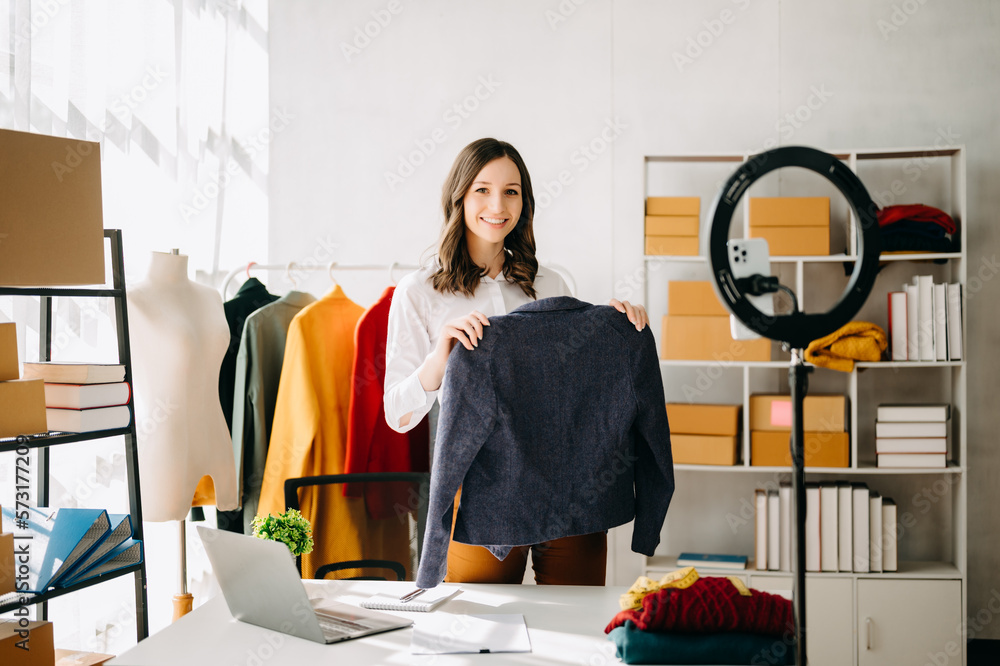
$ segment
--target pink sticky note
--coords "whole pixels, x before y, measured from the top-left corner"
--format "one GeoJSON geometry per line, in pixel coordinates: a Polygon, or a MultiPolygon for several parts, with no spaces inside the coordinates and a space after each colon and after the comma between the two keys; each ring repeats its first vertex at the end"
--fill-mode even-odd
{"type": "Polygon", "coordinates": [[[770,425],[774,426],[791,427],[792,423],[792,406],[790,401],[784,401],[774,400],[771,404],[770,425]]]}

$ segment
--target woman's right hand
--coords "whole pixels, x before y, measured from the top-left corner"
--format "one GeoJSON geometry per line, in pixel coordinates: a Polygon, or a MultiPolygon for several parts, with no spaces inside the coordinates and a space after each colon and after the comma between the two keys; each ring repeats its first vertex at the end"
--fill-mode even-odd
{"type": "Polygon", "coordinates": [[[450,352],[456,343],[460,343],[470,351],[477,347],[479,340],[483,338],[484,326],[490,326],[487,316],[478,311],[474,311],[469,314],[449,321],[442,327],[437,344],[433,352],[425,361],[419,373],[421,384],[425,390],[432,391],[440,388],[450,352]]]}

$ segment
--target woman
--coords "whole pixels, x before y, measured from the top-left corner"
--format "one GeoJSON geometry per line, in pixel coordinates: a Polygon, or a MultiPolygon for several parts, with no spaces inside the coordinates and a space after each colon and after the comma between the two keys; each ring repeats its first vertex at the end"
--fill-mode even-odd
{"type": "MultiPolygon", "coordinates": [[[[520,155],[510,144],[486,137],[467,145],[458,155],[443,188],[444,225],[435,266],[425,267],[403,278],[395,290],[390,309],[386,352],[385,411],[388,424],[401,433],[415,426],[431,410],[441,386],[451,349],[457,342],[472,351],[484,335],[489,316],[503,315],[535,299],[571,295],[565,281],[555,272],[537,265],[533,227],[534,200],[529,174],[520,155]]],[[[531,547],[536,582],[563,584],[605,584],[606,532],[558,539],[531,547]]],[[[502,563],[483,547],[452,542],[449,548],[447,582],[518,583],[523,579],[528,547],[514,549],[502,563]]],[[[641,331],[649,321],[643,306],[614,300],[609,303],[621,312],[641,331]]]]}

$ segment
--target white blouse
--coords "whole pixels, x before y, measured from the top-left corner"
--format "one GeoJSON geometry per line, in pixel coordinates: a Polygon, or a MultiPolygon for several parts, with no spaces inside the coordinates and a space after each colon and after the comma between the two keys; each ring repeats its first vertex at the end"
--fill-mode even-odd
{"type": "MultiPolygon", "coordinates": [[[[509,281],[500,274],[495,279],[483,276],[473,298],[457,292],[446,294],[434,290],[430,279],[437,267],[433,265],[419,269],[401,279],[393,294],[388,319],[384,397],[385,414],[388,425],[398,432],[405,432],[415,427],[430,410],[437,398],[438,390],[426,392],[419,381],[418,370],[436,346],[443,326],[448,322],[477,310],[488,317],[505,314],[532,301],[516,282],[509,281]],[[406,426],[400,426],[400,420],[412,411],[412,415],[406,426]]],[[[572,295],[565,281],[556,271],[539,266],[533,285],[538,299],[572,295]]]]}

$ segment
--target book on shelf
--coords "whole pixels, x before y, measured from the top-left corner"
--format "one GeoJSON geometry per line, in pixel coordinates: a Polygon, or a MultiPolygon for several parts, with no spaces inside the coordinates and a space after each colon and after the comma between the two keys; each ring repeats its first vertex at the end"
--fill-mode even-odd
{"type": "Polygon", "coordinates": [[[852,521],[853,529],[854,572],[866,573],[870,571],[870,492],[866,484],[861,483],[852,485],[853,509],[852,521]]]}
{"type": "Polygon", "coordinates": [[[75,585],[90,579],[141,563],[143,558],[142,542],[130,538],[109,551],[106,555],[88,568],[80,571],[60,582],[59,587],[65,587],[75,585]]]}
{"type": "Polygon", "coordinates": [[[903,285],[906,294],[907,340],[907,360],[912,361],[920,361],[918,333],[919,329],[919,316],[918,311],[919,295],[917,284],[903,285]]]}
{"type": "Polygon", "coordinates": [[[886,422],[876,421],[875,438],[934,438],[947,437],[948,422],[941,421],[929,422],[886,422]]]}
{"type": "Polygon", "coordinates": [[[918,275],[913,277],[913,282],[917,287],[917,307],[918,329],[917,337],[918,357],[919,361],[935,361],[934,340],[933,305],[933,277],[929,275],[918,275]]]}
{"type": "Polygon", "coordinates": [[[934,310],[933,314],[935,351],[935,359],[939,361],[949,361],[948,354],[947,329],[947,307],[946,296],[947,284],[933,284],[933,306],[934,310]]]}
{"type": "Polygon", "coordinates": [[[944,453],[877,453],[877,466],[880,468],[947,468],[947,455],[944,453]]]}
{"type": "Polygon", "coordinates": [[[876,438],[876,454],[917,453],[934,453],[947,454],[947,437],[941,437],[937,438],[929,437],[927,438],[876,438]]]}
{"type": "Polygon", "coordinates": [[[69,409],[47,408],[46,414],[49,431],[60,432],[80,433],[114,429],[127,427],[131,419],[131,414],[128,406],[117,406],[86,409],[69,409]]]}
{"type": "Polygon", "coordinates": [[[905,291],[899,292],[889,292],[888,297],[888,317],[891,361],[908,361],[907,348],[907,295],[905,291]]]}
{"type": "Polygon", "coordinates": [[[840,482],[837,484],[838,494],[838,570],[848,572],[853,571],[853,504],[852,485],[847,482],[840,482]]]}
{"type": "Polygon", "coordinates": [[[702,553],[684,552],[679,555],[677,561],[677,566],[682,567],[693,566],[698,568],[711,569],[740,570],[746,569],[748,558],[744,555],[738,555],[707,553],[702,553]]]}
{"type": "Polygon", "coordinates": [[[65,580],[72,578],[93,566],[106,556],[109,552],[133,536],[130,514],[108,514],[110,528],[106,534],[95,546],[91,551],[66,573],[65,580]]]}
{"type": "Polygon", "coordinates": [[[878,422],[940,422],[947,421],[950,416],[950,404],[881,404],[877,407],[876,418],[878,422]]]}
{"type": "Polygon", "coordinates": [[[838,486],[829,484],[821,484],[820,491],[821,538],[820,539],[821,555],[820,570],[834,572],[839,570],[839,546],[838,542],[839,522],[839,503],[838,486]]]}
{"type": "Polygon", "coordinates": [[[947,328],[949,351],[949,360],[957,361],[963,359],[963,350],[962,287],[961,283],[952,283],[947,285],[947,307],[948,311],[947,328]]]}
{"type": "Polygon", "coordinates": [[[766,570],[768,561],[767,556],[768,530],[767,525],[768,512],[767,501],[767,492],[762,489],[755,489],[755,562],[757,570],[766,570]]]}
{"type": "Polygon", "coordinates": [[[878,493],[873,491],[870,495],[869,535],[870,549],[870,571],[874,573],[881,573],[883,569],[882,555],[883,551],[882,498],[878,493]]]}
{"type": "Polygon", "coordinates": [[[125,382],[108,384],[62,384],[48,383],[44,385],[46,407],[68,409],[85,409],[103,407],[120,406],[128,404],[131,394],[129,384],[125,382]]]}
{"type": "Polygon", "coordinates": [[[41,379],[48,383],[75,384],[123,383],[125,376],[125,366],[120,364],[59,363],[47,362],[25,362],[23,366],[24,378],[31,379],[41,379]]]}
{"type": "Polygon", "coordinates": [[[780,570],[780,500],[778,490],[769,490],[767,496],[768,502],[768,570],[780,570]]]}
{"type": "Polygon", "coordinates": [[[363,608],[378,610],[428,612],[432,611],[446,601],[454,597],[462,591],[462,587],[445,584],[424,591],[411,601],[403,603],[398,596],[384,593],[378,593],[360,603],[363,608]]]}
{"type": "Polygon", "coordinates": [[[898,572],[898,564],[897,541],[898,536],[897,527],[897,510],[894,500],[887,498],[882,498],[882,525],[883,531],[882,554],[882,567],[884,572],[898,572]]]}
{"type": "Polygon", "coordinates": [[[806,518],[805,531],[806,553],[806,571],[813,571],[817,572],[821,570],[821,512],[820,491],[819,484],[805,483],[806,503],[806,518]]]}
{"type": "Polygon", "coordinates": [[[792,514],[791,510],[792,500],[792,489],[790,484],[783,483],[779,485],[780,523],[780,541],[779,545],[780,549],[780,570],[785,571],[792,571],[791,561],[792,541],[791,532],[792,514]]]}

